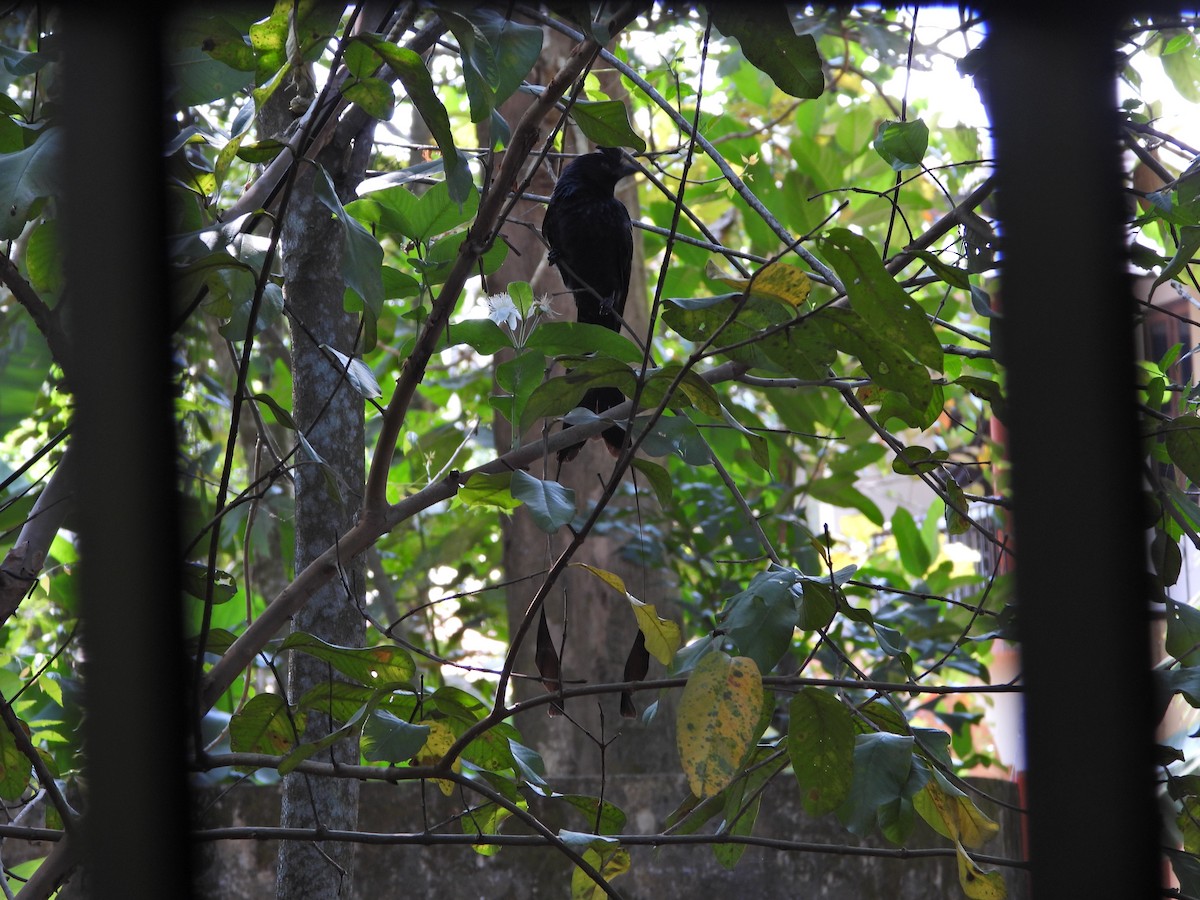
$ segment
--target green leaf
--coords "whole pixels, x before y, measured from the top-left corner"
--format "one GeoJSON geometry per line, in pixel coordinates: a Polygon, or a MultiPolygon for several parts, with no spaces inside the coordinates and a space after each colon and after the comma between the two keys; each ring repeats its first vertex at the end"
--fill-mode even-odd
{"type": "Polygon", "coordinates": [[[469,345],[481,355],[489,356],[512,346],[509,336],[490,319],[472,319],[451,323],[446,330],[447,334],[439,343],[439,351],[448,347],[464,344],[469,345]]]}
{"type": "Polygon", "coordinates": [[[903,344],[878,332],[852,309],[830,307],[823,311],[822,316],[834,341],[839,348],[857,357],[866,371],[879,386],[899,394],[906,400],[909,406],[897,411],[908,424],[918,428],[921,422],[913,417],[930,403],[934,393],[933,384],[925,367],[915,362],[907,355],[903,344]]]}
{"type": "Polygon", "coordinates": [[[491,46],[485,35],[467,18],[445,7],[438,10],[440,16],[452,32],[459,46],[459,58],[462,64],[464,84],[469,101],[471,122],[478,123],[489,117],[494,105],[494,85],[499,74],[491,46]]]}
{"type": "Polygon", "coordinates": [[[693,466],[706,466],[711,464],[711,454],[708,444],[695,425],[685,416],[675,416],[665,415],[660,417],[653,427],[645,432],[645,438],[641,446],[642,451],[651,456],[663,456],[674,452],[686,463],[693,466]]]}
{"type": "Polygon", "coordinates": [[[381,64],[381,59],[365,42],[351,41],[346,44],[343,60],[351,75],[356,79],[362,79],[372,76],[381,64]]]}
{"type": "Polygon", "coordinates": [[[810,34],[797,35],[792,25],[788,12],[783,6],[750,3],[738,4],[710,3],[708,7],[712,22],[722,34],[737,40],[746,59],[769,76],[779,89],[802,100],[820,97],[824,90],[824,78],[821,60],[814,37],[810,34]]]}
{"type": "Polygon", "coordinates": [[[723,295],[716,303],[706,303],[675,300],[664,311],[664,321],[686,339],[700,343],[707,341],[720,329],[719,346],[735,346],[727,355],[732,359],[770,371],[783,372],[801,378],[817,379],[826,377],[826,367],[836,359],[836,349],[820,315],[796,318],[794,308],[777,301],[754,295],[742,303],[739,295],[723,295]],[[788,322],[795,324],[764,337],[761,332],[788,322]]]}
{"type": "Polygon", "coordinates": [[[382,396],[382,391],[371,369],[362,359],[349,357],[327,344],[322,343],[319,348],[331,355],[353,389],[361,396],[367,399],[375,399],[382,396]]]}
{"type": "Polygon", "coordinates": [[[523,502],[529,510],[535,523],[539,529],[551,534],[572,521],[576,513],[575,492],[554,481],[543,481],[521,470],[517,470],[512,473],[511,490],[513,497],[523,502]]]}
{"type": "Polygon", "coordinates": [[[852,833],[861,836],[868,834],[877,821],[878,810],[902,798],[912,769],[914,739],[910,736],[879,732],[856,736],[853,758],[853,780],[845,801],[838,809],[839,818],[852,833]]]}
{"type": "MultiPolygon", "coordinates": [[[[481,835],[500,833],[503,824],[511,814],[509,810],[491,802],[468,808],[461,817],[461,826],[464,834],[481,835]]],[[[471,847],[478,855],[486,857],[495,855],[502,847],[497,844],[475,844],[471,847]]]]}
{"type": "Polygon", "coordinates": [[[33,229],[26,244],[25,263],[31,285],[42,295],[56,295],[62,286],[62,266],[63,260],[62,247],[58,235],[58,226],[56,220],[45,220],[33,229]]]}
{"type": "Polygon", "coordinates": [[[1182,554],[1177,541],[1161,529],[1156,529],[1150,550],[1151,561],[1162,585],[1167,586],[1174,585],[1178,580],[1182,567],[1182,554]]]}
{"type": "Polygon", "coordinates": [[[601,802],[598,798],[584,795],[567,794],[561,796],[561,800],[575,809],[582,813],[585,821],[594,826],[597,820],[597,810],[599,806],[599,826],[598,833],[604,835],[620,833],[627,821],[627,817],[623,810],[606,800],[601,802]]]}
{"type": "Polygon", "coordinates": [[[361,749],[364,757],[370,761],[400,763],[413,758],[426,742],[430,731],[429,726],[412,724],[384,710],[375,709],[367,719],[362,732],[361,749]]]}
{"type": "Polygon", "coordinates": [[[881,527],[884,522],[883,515],[877,504],[855,487],[856,479],[852,473],[828,477],[809,483],[809,492],[815,498],[835,505],[859,510],[872,523],[881,527]]]}
{"type": "MultiPolygon", "coordinates": [[[[208,565],[194,562],[184,562],[182,569],[182,588],[189,595],[201,600],[205,599],[208,577],[208,565]]],[[[237,593],[236,579],[230,573],[217,569],[213,574],[212,587],[212,601],[217,604],[222,604],[232,599],[237,593]]]]}
{"type": "Polygon", "coordinates": [[[494,474],[474,473],[459,490],[457,494],[458,499],[468,506],[481,506],[495,508],[508,513],[521,505],[521,501],[514,498],[510,490],[511,473],[500,473],[494,474]]]}
{"type": "Polygon", "coordinates": [[[303,729],[304,716],[300,713],[294,713],[295,725],[293,729],[293,719],[288,714],[287,704],[283,697],[277,694],[264,693],[254,696],[232,716],[229,725],[231,748],[234,752],[246,752],[282,755],[292,750],[296,744],[298,731],[303,729]]]}
{"type": "Polygon", "coordinates": [[[271,413],[277,424],[291,431],[296,431],[297,427],[289,411],[287,410],[272,397],[264,393],[259,393],[251,396],[251,399],[267,406],[271,413]]]}
{"type": "Polygon", "coordinates": [[[547,356],[578,355],[582,353],[593,353],[629,364],[642,363],[644,353],[628,338],[603,326],[587,323],[557,321],[559,322],[543,322],[536,328],[525,345],[531,349],[537,349],[547,356]]]}
{"type": "MultiPolygon", "coordinates": [[[[721,419],[723,409],[719,397],[714,388],[697,373],[693,368],[683,372],[674,396],[682,393],[692,405],[707,415],[721,419]]],[[[645,384],[641,405],[645,407],[658,405],[666,395],[671,385],[683,370],[682,364],[669,364],[651,372],[645,384]]]]}
{"type": "Polygon", "coordinates": [[[670,505],[672,494],[672,485],[670,473],[666,468],[652,461],[639,458],[635,458],[631,464],[636,471],[645,477],[650,484],[659,505],[665,508],[670,505]]]}
{"type": "Polygon", "coordinates": [[[1200,611],[1189,605],[1166,599],[1166,650],[1186,667],[1200,665],[1200,611]]]}
{"type": "Polygon", "coordinates": [[[632,148],[639,152],[644,152],[647,148],[645,142],[633,129],[628,117],[628,111],[624,103],[618,100],[598,101],[588,101],[578,100],[572,107],[571,114],[577,125],[592,142],[599,146],[632,148]]]}
{"type": "Polygon", "coordinates": [[[1166,432],[1164,439],[1166,450],[1175,464],[1188,479],[1200,483],[1200,416],[1190,415],[1182,415],[1166,424],[1166,432]]]}
{"type": "Polygon", "coordinates": [[[1200,249],[1200,226],[1192,225],[1185,225],[1179,229],[1178,247],[1175,254],[1156,279],[1151,288],[1150,295],[1153,296],[1155,290],[1161,284],[1176,277],[1191,261],[1200,249]]]}
{"type": "Polygon", "coordinates": [[[373,687],[406,683],[415,673],[415,665],[410,655],[401,647],[384,645],[368,648],[349,648],[330,644],[312,635],[302,632],[293,632],[281,643],[280,650],[299,650],[328,663],[336,670],[361,684],[373,687]]]}
{"type": "Polygon", "coordinates": [[[564,375],[549,379],[538,386],[531,395],[521,418],[521,432],[525,431],[541,418],[562,414],[577,406],[588,388],[614,385],[629,397],[635,385],[634,375],[626,364],[609,358],[599,357],[570,362],[571,370],[564,375]]]}
{"type": "Polygon", "coordinates": [[[791,589],[799,577],[794,570],[776,570],[758,573],[747,588],[729,600],[722,616],[723,629],[735,643],[742,654],[754,660],[760,672],[770,672],[786,652],[791,643],[793,631],[797,623],[796,603],[791,589]]]}
{"type": "MultiPolygon", "coordinates": [[[[587,849],[582,855],[583,859],[599,872],[602,878],[607,882],[628,871],[630,867],[630,856],[628,850],[618,847],[605,847],[602,851],[592,848],[587,849]]],[[[604,900],[608,895],[605,889],[595,882],[579,868],[575,867],[572,872],[571,883],[571,900],[604,900]]]]}
{"type": "Polygon", "coordinates": [[[894,459],[891,466],[895,473],[903,475],[915,475],[922,472],[931,472],[940,469],[943,462],[949,458],[949,453],[943,450],[933,451],[923,446],[913,445],[904,448],[894,459]]]}
{"type": "Polygon", "coordinates": [[[540,56],[543,43],[543,30],[536,26],[517,23],[486,7],[476,7],[461,13],[476,27],[476,33],[485,37],[490,46],[495,68],[494,78],[490,83],[493,93],[493,107],[503,103],[517,90],[540,56]]]}
{"type": "Polygon", "coordinates": [[[832,588],[828,585],[812,579],[800,579],[801,595],[797,603],[797,627],[807,631],[826,628],[832,621],[838,607],[836,596],[832,588]]]}
{"type": "Polygon", "coordinates": [[[519,423],[522,412],[531,394],[544,380],[547,366],[543,354],[536,352],[521,352],[497,366],[495,370],[496,374],[497,384],[511,395],[511,415],[506,416],[510,422],[519,423]]]}
{"type": "Polygon", "coordinates": [[[896,172],[920,167],[928,148],[929,130],[923,121],[918,119],[904,122],[888,121],[881,124],[872,146],[878,153],[896,172]]]}
{"type": "Polygon", "coordinates": [[[1200,103],[1200,56],[1197,52],[1197,46],[1194,36],[1189,41],[1172,44],[1174,52],[1164,53],[1160,58],[1164,71],[1179,94],[1192,103],[1200,103]]]}
{"type": "MultiPolygon", "coordinates": [[[[771,765],[759,765],[772,753],[771,749],[763,747],[757,750],[747,762],[744,775],[735,780],[724,792],[723,822],[720,833],[737,836],[749,836],[752,832],[762,801],[762,788],[775,771],[771,765]]],[[[737,864],[748,845],[744,843],[718,843],[713,846],[714,857],[724,868],[732,870],[737,864]]]]}
{"type": "Polygon", "coordinates": [[[924,310],[896,281],[884,266],[875,248],[868,239],[843,228],[834,228],[821,241],[821,248],[845,284],[851,307],[884,339],[897,343],[918,362],[937,371],[942,371],[943,359],[941,345],[924,310]]]}
{"type": "Polygon", "coordinates": [[[742,434],[750,448],[752,460],[765,472],[770,472],[770,454],[768,442],[763,436],[743,426],[723,402],[720,406],[721,417],[732,427],[742,434]]]}
{"type": "Polygon", "coordinates": [[[541,756],[534,750],[521,744],[515,740],[509,739],[510,749],[516,769],[526,782],[534,786],[545,786],[545,764],[541,756]]]}
{"type": "Polygon", "coordinates": [[[951,286],[970,291],[971,287],[968,273],[962,269],[949,265],[942,261],[938,255],[930,251],[917,251],[915,255],[927,264],[939,278],[951,286]]]}
{"type": "Polygon", "coordinates": [[[347,100],[360,106],[367,114],[376,119],[387,120],[392,116],[395,100],[393,90],[390,84],[378,78],[368,77],[350,80],[342,89],[342,94],[347,100]]]}
{"type": "Polygon", "coordinates": [[[362,34],[354,38],[368,44],[396,74],[430,132],[442,153],[450,197],[458,203],[465,202],[473,189],[470,171],[458,154],[447,111],[435,93],[432,79],[420,55],[411,50],[397,46],[376,35],[362,34]]]}
{"type": "Polygon", "coordinates": [[[32,769],[31,763],[16,745],[15,738],[6,726],[0,729],[0,798],[12,802],[19,800],[29,786],[32,769]]]}
{"type": "Polygon", "coordinates": [[[30,216],[34,203],[42,198],[54,196],[59,191],[65,142],[62,128],[52,127],[42,132],[32,144],[21,150],[0,155],[0,208],[3,212],[3,223],[0,227],[0,238],[11,241],[19,236],[30,216]]]}
{"type": "MultiPolygon", "coordinates": [[[[434,242],[424,260],[419,261],[410,256],[410,262],[422,271],[427,282],[431,285],[443,284],[448,277],[464,243],[469,233],[466,229],[443,236],[434,242]]],[[[504,242],[498,241],[477,262],[473,274],[489,275],[495,272],[507,257],[508,247],[504,242]]]]}
{"type": "Polygon", "coordinates": [[[453,199],[445,182],[438,182],[419,196],[403,185],[394,185],[370,192],[346,205],[346,209],[362,222],[375,225],[390,234],[425,243],[434,237],[450,232],[473,219],[478,209],[479,197],[474,190],[460,203],[453,199]]]}
{"type": "Polygon", "coordinates": [[[955,379],[954,383],[966,389],[973,395],[987,403],[990,407],[993,414],[1002,421],[1007,418],[1007,402],[999,384],[989,379],[977,376],[964,375],[955,379]]]}
{"type": "Polygon", "coordinates": [[[788,750],[795,776],[801,791],[805,811],[812,816],[819,816],[837,809],[848,797],[854,776],[855,727],[851,713],[833,694],[813,687],[807,687],[793,697],[789,705],[788,750]]]}
{"type": "Polygon", "coordinates": [[[897,507],[892,518],[892,531],[896,540],[902,564],[907,572],[917,578],[924,576],[932,563],[933,558],[930,547],[926,544],[910,512],[902,507],[897,507]]]}

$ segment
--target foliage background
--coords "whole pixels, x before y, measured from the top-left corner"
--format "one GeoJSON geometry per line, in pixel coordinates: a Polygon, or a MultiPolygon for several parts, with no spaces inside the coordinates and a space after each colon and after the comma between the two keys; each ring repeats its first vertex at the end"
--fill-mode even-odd
{"type": "MultiPolygon", "coordinates": [[[[678,822],[750,835],[759,791],[801,789],[807,810],[902,844],[919,817],[953,841],[967,873],[990,830],[959,777],[997,762],[982,721],[997,639],[1012,638],[1011,588],[1001,552],[1007,496],[994,423],[1005,418],[988,137],[905,92],[906,72],[933,66],[948,49],[986,87],[979,21],[969,16],[927,38],[905,12],[811,10],[787,23],[715,13],[708,37],[704,11],[641,10],[545,119],[540,134],[636,149],[648,174],[637,182],[654,371],[640,389],[651,415],[638,460],[611,461],[597,505],[576,504],[550,470],[519,471],[541,459],[539,422],[565,414],[584,385],[546,374],[549,359],[595,353],[578,371],[626,372],[644,356],[634,340],[600,340],[550,315],[529,332],[532,287],[492,281],[507,245],[488,241],[499,218],[518,215],[495,176],[526,170],[518,124],[499,115],[543,52],[543,29],[505,23],[501,10],[400,7],[384,37],[347,38],[349,11],[285,4],[242,13],[190,11],[169,32],[174,132],[167,145],[187,634],[204,642],[194,714],[203,716],[201,779],[269,781],[313,762],[336,740],[359,740],[367,778],[438,778],[470,797],[458,830],[499,831],[504,817],[529,818],[524,793],[554,785],[512,710],[510,646],[537,630],[538,610],[511,622],[504,606],[503,516],[531,514],[545,532],[572,533],[571,548],[607,533],[634,567],[671,573],[670,595],[647,596],[598,560],[590,571],[627,603],[666,684],[683,688],[677,722],[740,722],[725,739],[678,743],[695,797],[678,822]],[[252,191],[288,153],[254,118],[276,90],[295,95],[293,136],[311,140],[336,94],[331,70],[346,104],[382,121],[360,197],[341,197],[318,177],[313,193],[342,227],[346,309],[361,318],[357,345],[332,353],[366,410],[367,495],[326,466],[293,420],[292,340],[267,198],[252,191]],[[253,636],[295,581],[294,467],[326,471],[329,503],[353,512],[366,564],[364,647],[331,647],[305,634],[253,636]],[[288,649],[323,661],[343,678],[313,695],[285,700],[280,662],[288,649]],[[919,509],[886,508],[861,487],[881,470],[925,485],[919,509]],[[298,740],[298,721],[317,705],[332,712],[336,730],[317,743],[298,740]],[[963,567],[946,553],[947,535],[981,534],[982,563],[963,567]],[[494,414],[526,434],[519,450],[493,440],[494,414]],[[492,315],[482,298],[508,289],[519,314],[492,315]],[[235,645],[243,654],[228,679],[208,669],[235,645]],[[603,71],[615,71],[628,100],[605,86],[603,71]],[[431,27],[444,41],[406,49],[431,27]]],[[[70,445],[69,292],[60,268],[56,22],[33,15],[9,19],[1,179],[10,201],[3,334],[4,529],[17,550],[70,445]]],[[[58,784],[70,794],[81,771],[78,552],[68,508],[5,626],[4,694],[13,723],[5,733],[6,799],[16,803],[58,784]]],[[[1138,261],[1157,283],[1187,278],[1198,232],[1192,146],[1159,129],[1157,96],[1141,96],[1142,70],[1158,67],[1184,99],[1200,91],[1194,26],[1131,21],[1123,48],[1124,132],[1134,173],[1130,226],[1138,261]]],[[[1153,518],[1153,564],[1162,592],[1176,580],[1200,515],[1187,491],[1197,467],[1180,345],[1144,365],[1141,384],[1153,518]]],[[[1196,614],[1163,592],[1167,691],[1194,698],[1190,665],[1196,614]]],[[[619,842],[546,836],[603,890],[623,865],[619,842]]],[[[1164,775],[1185,851],[1194,852],[1193,786],[1183,750],[1164,775]]],[[[531,20],[608,44],[607,15],[589,24],[565,12],[531,20]]],[[[595,835],[622,832],[622,819],[595,802],[595,835]]],[[[538,587],[544,599],[571,556],[554,558],[538,587]]],[[[639,686],[638,709],[652,715],[656,685],[639,686]]],[[[1001,890],[983,874],[964,891],[1001,890]]]]}

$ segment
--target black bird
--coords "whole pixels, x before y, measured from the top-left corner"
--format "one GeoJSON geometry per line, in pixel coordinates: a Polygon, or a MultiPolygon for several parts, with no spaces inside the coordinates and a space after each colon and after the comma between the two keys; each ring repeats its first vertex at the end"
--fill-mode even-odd
{"type": "MultiPolygon", "coordinates": [[[[617,182],[640,169],[618,148],[604,147],[571,161],[560,176],[546,210],[542,231],[549,245],[548,261],[558,267],[565,286],[573,293],[579,322],[597,324],[619,332],[630,280],[633,246],[630,215],[624,205],[613,195],[617,182]]],[[[589,388],[579,405],[599,413],[624,401],[624,395],[615,387],[589,388]]],[[[602,432],[606,445],[615,456],[625,444],[624,428],[615,425],[602,432]]],[[[583,442],[559,451],[559,462],[575,458],[583,442]]]]}

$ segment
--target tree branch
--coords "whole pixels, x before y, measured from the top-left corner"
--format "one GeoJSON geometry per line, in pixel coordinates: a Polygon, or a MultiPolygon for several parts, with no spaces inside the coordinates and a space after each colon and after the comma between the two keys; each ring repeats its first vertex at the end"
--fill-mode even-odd
{"type": "Polygon", "coordinates": [[[73,468],[71,446],[69,445],[34,504],[16,540],[0,565],[0,624],[8,620],[17,609],[43,568],[51,545],[71,507],[73,468]]]}
{"type": "Polygon", "coordinates": [[[20,273],[15,263],[8,256],[0,255],[0,282],[6,286],[20,305],[24,308],[45,340],[54,360],[62,369],[68,385],[70,381],[71,361],[67,336],[56,310],[50,308],[20,273]]]}

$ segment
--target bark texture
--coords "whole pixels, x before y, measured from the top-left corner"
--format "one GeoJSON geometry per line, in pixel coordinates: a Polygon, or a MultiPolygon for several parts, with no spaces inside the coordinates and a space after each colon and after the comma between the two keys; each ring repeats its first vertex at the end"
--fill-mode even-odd
{"type": "MultiPolygon", "coordinates": [[[[346,287],[342,276],[343,228],[315,192],[316,180],[324,177],[314,165],[303,163],[286,212],[281,244],[286,309],[291,327],[293,371],[293,416],[319,460],[302,449],[296,458],[295,564],[297,572],[332,545],[352,524],[362,501],[365,473],[363,400],[348,384],[339,361],[320,347],[323,343],[348,356],[358,355],[359,321],[342,309],[346,287]]],[[[349,843],[289,842],[280,846],[277,886],[279,899],[350,897],[355,846],[349,843]]],[[[366,630],[360,610],[363,600],[363,562],[343,559],[340,576],[326,585],[294,616],[292,627],[339,646],[362,646],[366,630]]],[[[350,779],[315,779],[295,772],[284,779],[281,826],[356,829],[360,784],[350,779]]],[[[336,676],[327,664],[303,653],[291,653],[287,676],[291,704],[336,676]]],[[[331,148],[319,157],[344,202],[350,198],[362,172],[353,161],[361,156],[331,148]]],[[[302,741],[316,741],[336,727],[317,705],[307,709],[302,741]]],[[[358,763],[358,739],[343,739],[322,754],[333,762],[358,763]]]]}

